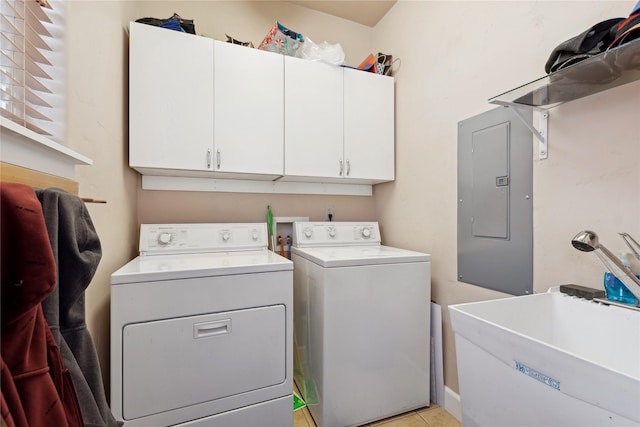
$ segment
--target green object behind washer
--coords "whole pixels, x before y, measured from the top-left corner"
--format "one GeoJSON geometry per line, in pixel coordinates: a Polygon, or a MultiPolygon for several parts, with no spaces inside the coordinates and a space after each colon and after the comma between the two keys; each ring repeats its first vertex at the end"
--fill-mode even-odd
{"type": "Polygon", "coordinates": [[[293,396],[293,410],[295,411],[299,409],[303,408],[307,405],[306,404],[294,391],[293,396]]]}

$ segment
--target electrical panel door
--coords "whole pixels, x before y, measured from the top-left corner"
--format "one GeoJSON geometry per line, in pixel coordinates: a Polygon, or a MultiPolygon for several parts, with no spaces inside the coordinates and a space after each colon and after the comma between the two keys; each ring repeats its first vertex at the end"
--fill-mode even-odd
{"type": "Polygon", "coordinates": [[[532,294],[533,286],[533,235],[532,202],[532,134],[523,122],[508,108],[501,107],[459,122],[458,131],[458,280],[464,282],[515,295],[532,294]]]}

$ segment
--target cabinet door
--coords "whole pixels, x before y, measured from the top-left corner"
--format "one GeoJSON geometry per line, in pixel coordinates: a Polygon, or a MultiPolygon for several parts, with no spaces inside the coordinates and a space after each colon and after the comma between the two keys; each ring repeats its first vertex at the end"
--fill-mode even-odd
{"type": "Polygon", "coordinates": [[[247,173],[280,176],[283,172],[283,122],[284,108],[283,101],[283,56],[278,54],[227,43],[215,41],[215,122],[214,126],[215,142],[215,170],[222,172],[247,173]]]}
{"type": "Polygon", "coordinates": [[[130,133],[129,159],[131,167],[201,170],[211,170],[208,157],[213,147],[213,40],[206,38],[138,23],[130,23],[129,129],[130,133]]]}
{"type": "Polygon", "coordinates": [[[347,178],[377,182],[394,180],[394,82],[393,78],[356,70],[344,68],[344,145],[346,172],[347,178]]]}
{"type": "Polygon", "coordinates": [[[340,164],[343,159],[343,69],[336,66],[289,57],[285,57],[285,176],[290,177],[327,177],[340,178],[340,164]]]}

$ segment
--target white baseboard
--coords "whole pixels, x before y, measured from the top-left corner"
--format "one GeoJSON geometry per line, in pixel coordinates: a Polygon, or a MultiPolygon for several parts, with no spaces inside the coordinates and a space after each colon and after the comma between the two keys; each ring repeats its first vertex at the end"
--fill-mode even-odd
{"type": "Polygon", "coordinates": [[[459,394],[455,392],[451,389],[445,385],[445,402],[444,409],[452,415],[459,421],[462,422],[461,403],[459,394]]]}

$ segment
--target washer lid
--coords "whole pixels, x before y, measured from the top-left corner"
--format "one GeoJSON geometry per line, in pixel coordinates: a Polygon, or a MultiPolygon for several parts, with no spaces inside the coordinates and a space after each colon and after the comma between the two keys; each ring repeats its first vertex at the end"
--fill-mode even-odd
{"type": "Polygon", "coordinates": [[[419,262],[430,262],[431,255],[418,252],[386,246],[348,246],[344,247],[326,247],[300,248],[292,247],[292,254],[296,254],[321,266],[327,268],[336,267],[357,266],[400,263],[419,262]]]}
{"type": "Polygon", "coordinates": [[[111,275],[111,281],[112,285],[141,282],[169,280],[192,278],[280,271],[293,270],[293,265],[291,261],[271,251],[265,250],[230,252],[142,256],[137,257],[111,275]]]}

